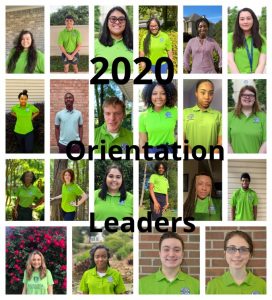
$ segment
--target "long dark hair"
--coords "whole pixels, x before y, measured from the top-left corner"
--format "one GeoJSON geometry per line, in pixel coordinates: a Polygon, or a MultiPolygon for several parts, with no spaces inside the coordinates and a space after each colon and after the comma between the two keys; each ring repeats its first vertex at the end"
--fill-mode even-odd
{"type": "Polygon", "coordinates": [[[103,200],[107,200],[106,199],[108,188],[106,183],[106,179],[109,173],[112,169],[116,169],[121,173],[122,179],[122,183],[119,190],[120,194],[120,201],[122,201],[126,200],[127,195],[125,185],[124,175],[121,167],[118,165],[117,165],[114,164],[107,167],[105,175],[103,181],[102,185],[101,190],[99,193],[99,197],[103,200]]]}
{"type": "Polygon", "coordinates": [[[118,11],[124,15],[126,19],[126,24],[125,29],[122,35],[123,35],[123,41],[127,48],[131,50],[133,49],[133,34],[131,28],[130,22],[127,14],[125,10],[119,6],[114,6],[108,13],[103,24],[102,31],[101,35],[99,39],[100,43],[104,45],[105,46],[109,46],[109,47],[113,46],[113,39],[111,36],[108,26],[108,21],[109,17],[113,11],[117,10],[118,11]]]}
{"type": "Polygon", "coordinates": [[[157,18],[153,17],[149,19],[147,23],[147,28],[148,32],[144,40],[144,52],[147,57],[149,54],[150,41],[151,35],[152,34],[150,28],[150,23],[153,21],[155,21],[157,24],[159,31],[161,27],[159,20],[157,18]]]}
{"type": "Polygon", "coordinates": [[[260,52],[263,42],[263,40],[259,32],[259,22],[255,13],[249,8],[244,8],[239,11],[235,22],[235,26],[233,36],[233,45],[232,49],[233,53],[235,52],[236,48],[239,48],[244,47],[245,40],[245,36],[243,31],[240,27],[239,23],[239,19],[241,12],[249,12],[251,15],[253,19],[253,24],[251,30],[252,39],[254,47],[259,49],[260,52]]]}
{"type": "Polygon", "coordinates": [[[10,59],[8,63],[7,70],[8,73],[12,73],[14,70],[16,66],[16,64],[21,54],[24,50],[23,46],[21,44],[22,39],[24,34],[30,34],[31,38],[31,44],[28,50],[27,59],[27,64],[25,68],[25,73],[33,73],[35,69],[37,62],[37,52],[33,35],[30,31],[26,30],[22,30],[19,35],[15,40],[14,43],[14,47],[12,50],[12,52],[14,48],[14,52],[10,59]]]}
{"type": "Polygon", "coordinates": [[[95,252],[99,249],[105,249],[107,253],[107,257],[108,261],[107,263],[109,267],[110,266],[109,262],[110,254],[110,250],[106,247],[103,245],[95,245],[97,246],[93,246],[90,251],[90,268],[92,268],[96,267],[96,265],[94,259],[95,252]]]}

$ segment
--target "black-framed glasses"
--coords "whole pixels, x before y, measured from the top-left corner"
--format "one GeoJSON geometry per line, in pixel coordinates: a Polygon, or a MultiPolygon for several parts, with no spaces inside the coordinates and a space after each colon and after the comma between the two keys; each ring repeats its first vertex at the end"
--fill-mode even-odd
{"type": "Polygon", "coordinates": [[[241,94],[242,99],[243,98],[246,98],[251,100],[255,99],[255,95],[251,94],[241,94]]]}
{"type": "Polygon", "coordinates": [[[238,251],[240,255],[245,255],[249,253],[250,251],[251,250],[247,247],[243,247],[237,248],[233,246],[230,246],[225,248],[226,253],[231,254],[229,255],[233,255],[238,251]]]}
{"type": "Polygon", "coordinates": [[[120,17],[118,18],[114,16],[110,16],[112,17],[109,17],[109,21],[112,23],[117,23],[117,21],[121,24],[125,23],[126,22],[126,18],[124,17],[120,17]]]}

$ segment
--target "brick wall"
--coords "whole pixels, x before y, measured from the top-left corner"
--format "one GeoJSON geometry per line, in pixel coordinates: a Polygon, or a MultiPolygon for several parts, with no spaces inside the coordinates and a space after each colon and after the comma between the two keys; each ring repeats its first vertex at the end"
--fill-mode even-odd
{"type": "Polygon", "coordinates": [[[32,7],[22,6],[21,9],[14,10],[10,8],[6,10],[6,58],[14,45],[13,43],[15,38],[18,37],[19,33],[23,30],[27,30],[31,31],[34,37],[35,43],[37,48],[43,52],[44,52],[44,7],[38,7],[34,8],[32,7]]]}
{"type": "MultiPolygon", "coordinates": [[[[159,256],[159,252],[158,247],[160,237],[163,233],[158,232],[153,228],[153,233],[139,233],[139,276],[141,277],[145,275],[156,272],[159,268],[161,264],[159,256]]],[[[196,227],[195,231],[191,233],[185,233],[183,227],[178,227],[176,232],[180,234],[184,241],[185,246],[184,257],[182,264],[182,270],[190,275],[195,277],[199,279],[200,252],[199,241],[199,228],[196,227]]]]}
{"type": "Polygon", "coordinates": [[[65,93],[70,92],[74,95],[74,108],[82,112],[83,120],[83,141],[84,145],[89,145],[89,138],[88,140],[89,133],[89,80],[51,80],[50,83],[50,136],[51,152],[54,151],[52,148],[57,146],[55,138],[54,127],[55,116],[57,112],[65,108],[64,97],[65,93]]]}
{"type": "Polygon", "coordinates": [[[247,232],[251,237],[253,241],[254,249],[253,257],[249,260],[248,267],[254,274],[264,278],[266,278],[266,227],[241,227],[243,226],[237,227],[233,226],[231,227],[206,227],[206,283],[213,278],[221,275],[228,270],[228,265],[225,260],[223,247],[225,235],[229,232],[235,230],[239,230],[247,232]]]}

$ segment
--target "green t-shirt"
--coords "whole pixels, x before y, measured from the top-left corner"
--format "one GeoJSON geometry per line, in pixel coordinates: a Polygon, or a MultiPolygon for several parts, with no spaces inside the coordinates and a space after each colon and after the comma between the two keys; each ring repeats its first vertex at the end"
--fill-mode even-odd
{"type": "MultiPolygon", "coordinates": [[[[123,57],[127,59],[130,65],[131,72],[133,72],[133,52],[132,50],[127,48],[122,39],[120,40],[114,40],[112,46],[103,46],[97,38],[95,41],[95,57],[104,57],[108,62],[108,68],[105,73],[111,73],[112,71],[112,64],[115,59],[119,57],[123,57]]],[[[119,62],[117,70],[118,74],[122,74],[125,73],[125,65],[121,62],[119,62]]],[[[102,67],[102,63],[99,62],[95,64],[96,72],[98,72],[102,67]]]]}
{"type": "Polygon", "coordinates": [[[249,270],[246,278],[244,282],[239,285],[234,281],[230,273],[231,272],[226,272],[222,275],[219,277],[215,278],[208,282],[206,294],[255,294],[253,295],[262,294],[266,294],[266,283],[263,279],[255,275],[251,272],[249,270]]]}
{"type": "Polygon", "coordinates": [[[126,199],[121,201],[120,197],[120,193],[117,193],[117,194],[113,196],[109,194],[106,195],[106,199],[104,200],[99,197],[99,192],[101,191],[100,189],[95,191],[95,197],[94,195],[95,203],[94,202],[95,220],[98,221],[104,221],[109,217],[114,217],[120,220],[125,217],[132,217],[133,215],[133,196],[130,192],[126,192],[126,199]]]}
{"type": "MultiPolygon", "coordinates": [[[[240,47],[242,48],[236,48],[234,55],[234,60],[237,67],[240,73],[251,73],[250,64],[246,49],[245,47],[240,47]]],[[[261,53],[266,54],[266,40],[262,35],[263,43],[261,48],[261,52],[260,52],[258,48],[253,47],[253,57],[252,72],[255,72],[257,67],[259,63],[259,58],[261,53]]],[[[233,52],[233,33],[229,33],[228,36],[228,51],[229,53],[233,52]]],[[[251,47],[252,37],[247,35],[246,40],[249,51],[250,51],[251,47]]]]}
{"type": "Polygon", "coordinates": [[[217,145],[218,137],[222,135],[222,114],[218,111],[211,108],[205,110],[201,110],[197,105],[190,108],[183,109],[183,128],[186,139],[189,141],[189,145],[191,149],[196,146],[200,145],[204,146],[207,152],[209,152],[211,144],[213,146],[217,145]]]}
{"type": "Polygon", "coordinates": [[[235,116],[233,112],[228,112],[228,139],[233,149],[234,153],[258,153],[261,146],[266,140],[266,116],[264,112],[257,112],[247,117],[241,112],[240,117],[235,116]]]}
{"type": "Polygon", "coordinates": [[[76,201],[77,197],[83,195],[84,191],[76,184],[75,183],[65,184],[65,182],[62,186],[62,195],[61,208],[66,212],[72,212],[76,211],[76,207],[70,205],[71,202],[76,201]]]}
{"type": "Polygon", "coordinates": [[[111,146],[117,145],[122,147],[123,151],[125,151],[126,146],[130,146],[133,145],[133,133],[129,130],[123,127],[121,127],[118,134],[114,138],[107,130],[105,122],[103,125],[95,129],[95,145],[99,145],[99,148],[95,150],[95,153],[100,153],[101,151],[101,140],[105,140],[105,141],[104,145],[106,149],[106,153],[108,153],[111,146]]]}
{"type": "Polygon", "coordinates": [[[222,200],[220,199],[213,199],[209,196],[204,199],[197,199],[196,203],[195,210],[193,217],[194,217],[196,221],[218,221],[222,220],[222,200]]]}
{"type": "MultiPolygon", "coordinates": [[[[28,51],[22,51],[16,63],[15,69],[14,69],[12,73],[18,73],[16,74],[22,73],[26,73],[25,70],[25,68],[27,65],[28,51]]],[[[33,73],[44,73],[44,55],[41,51],[37,50],[37,60],[35,68],[33,73]]],[[[7,66],[9,62],[15,51],[15,49],[12,49],[8,57],[7,62],[7,66]]]]}
{"type": "Polygon", "coordinates": [[[249,188],[250,189],[244,190],[243,188],[239,188],[241,189],[236,190],[233,194],[230,202],[232,207],[235,207],[235,220],[238,221],[254,221],[254,217],[253,210],[254,206],[257,206],[259,200],[257,195],[256,192],[249,188]]]}
{"type": "Polygon", "coordinates": [[[168,194],[169,184],[168,179],[163,175],[156,174],[152,174],[149,180],[149,183],[152,183],[154,186],[153,190],[155,191],[153,192],[164,194],[168,194]]]}
{"type": "Polygon", "coordinates": [[[26,104],[25,108],[19,105],[21,104],[19,104],[12,106],[11,111],[11,112],[16,114],[16,122],[14,132],[18,133],[19,134],[26,134],[32,131],[33,131],[32,116],[35,113],[39,112],[38,108],[31,104],[26,104]]]}
{"type": "Polygon", "coordinates": [[[154,110],[151,106],[145,111],[140,114],[139,123],[139,133],[146,133],[148,137],[148,142],[149,146],[157,146],[163,144],[168,144],[170,145],[176,142],[175,134],[175,130],[177,122],[177,118],[178,114],[177,107],[170,108],[165,106],[159,112],[154,110]]]}
{"type": "Polygon", "coordinates": [[[41,280],[39,271],[34,271],[30,280],[28,280],[26,276],[27,276],[26,271],[24,273],[23,283],[26,284],[27,291],[26,294],[34,294],[39,295],[44,294],[48,294],[48,286],[50,286],[54,284],[51,272],[47,268],[46,272],[46,276],[42,279],[41,280]]]}
{"type": "Polygon", "coordinates": [[[152,274],[141,278],[140,277],[139,284],[139,294],[182,294],[186,295],[191,294],[200,294],[199,280],[181,271],[179,272],[174,280],[170,282],[164,275],[161,270],[160,270],[152,274]]]}
{"type": "Polygon", "coordinates": [[[63,46],[66,51],[66,52],[71,53],[77,48],[77,46],[81,44],[82,40],[81,34],[77,29],[67,30],[66,28],[60,32],[58,38],[58,44],[59,46],[63,46]]]}
{"type": "Polygon", "coordinates": [[[39,200],[43,197],[43,194],[38,187],[31,185],[27,187],[24,185],[17,189],[16,195],[19,199],[19,205],[22,207],[27,208],[31,205],[39,200]]]}
{"type": "MultiPolygon", "coordinates": [[[[152,34],[150,34],[149,54],[148,57],[145,53],[145,56],[149,58],[151,61],[152,65],[155,65],[157,61],[160,57],[168,57],[168,51],[172,50],[172,43],[167,33],[166,33],[159,31],[159,32],[156,36],[152,34]]],[[[144,41],[147,35],[147,34],[143,36],[143,37],[140,44],[140,51],[144,51],[144,41]]]]}
{"type": "Polygon", "coordinates": [[[121,274],[116,270],[110,267],[107,268],[106,275],[102,277],[99,276],[96,271],[96,267],[92,268],[92,269],[85,271],[80,282],[80,286],[79,290],[85,294],[122,294],[126,291],[124,283],[121,274]]]}

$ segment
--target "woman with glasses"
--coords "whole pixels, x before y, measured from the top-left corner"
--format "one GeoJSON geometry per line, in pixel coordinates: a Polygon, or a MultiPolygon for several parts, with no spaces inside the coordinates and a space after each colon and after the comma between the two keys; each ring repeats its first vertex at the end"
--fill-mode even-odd
{"type": "MultiPolygon", "coordinates": [[[[147,25],[147,33],[143,37],[140,43],[140,48],[139,57],[146,57],[150,59],[152,64],[151,71],[155,74],[155,66],[158,59],[162,57],[168,57],[172,62],[173,60],[172,43],[168,34],[161,31],[161,27],[160,23],[158,19],[153,17],[148,20],[147,25]]],[[[161,73],[167,73],[168,67],[168,63],[163,63],[161,66],[161,73]]],[[[141,68],[144,69],[145,67],[145,63],[141,63],[141,68]]]]}
{"type": "Polygon", "coordinates": [[[266,117],[265,113],[261,111],[257,98],[257,94],[256,89],[252,86],[246,86],[242,87],[239,93],[238,101],[234,110],[228,113],[228,137],[229,143],[228,147],[229,153],[266,153],[266,117]]]}
{"type": "Polygon", "coordinates": [[[266,62],[266,40],[260,33],[259,22],[257,17],[255,13],[249,8],[242,8],[238,13],[235,23],[234,31],[228,34],[228,61],[229,71],[232,73],[263,73],[265,68],[266,62]]]}
{"type": "Polygon", "coordinates": [[[247,270],[247,265],[253,255],[253,243],[251,237],[247,233],[238,230],[227,233],[224,242],[224,252],[226,261],[229,266],[229,270],[222,275],[209,281],[207,287],[206,294],[266,294],[266,282],[261,278],[255,275],[248,269],[247,270]]]}
{"type": "MultiPolygon", "coordinates": [[[[116,6],[111,9],[106,16],[102,29],[102,32],[99,39],[95,40],[95,57],[104,57],[108,63],[108,67],[105,73],[111,73],[113,61],[117,58],[122,57],[126,58],[129,61],[131,72],[133,67],[133,36],[129,19],[127,14],[123,8],[116,6]]],[[[118,73],[125,73],[125,66],[123,62],[118,63],[118,73]]],[[[103,64],[99,61],[96,65],[96,71],[98,71],[102,68],[103,64]]]]}

